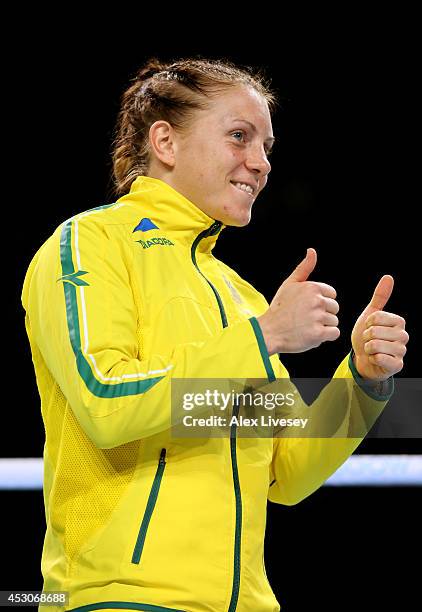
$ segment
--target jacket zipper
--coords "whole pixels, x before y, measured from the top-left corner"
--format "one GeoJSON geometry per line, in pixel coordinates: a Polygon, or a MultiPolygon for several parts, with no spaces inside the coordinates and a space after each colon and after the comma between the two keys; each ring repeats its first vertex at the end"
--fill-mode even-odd
{"type": "Polygon", "coordinates": [[[132,563],[139,564],[143,549],[146,535],[153,511],[155,506],[161,483],[166,463],[165,459],[166,455],[166,450],[164,447],[161,451],[157,469],[150,492],[145,511],[138,535],[132,558],[132,563]]]}
{"type": "MultiPolygon", "coordinates": [[[[237,463],[236,432],[236,424],[232,424],[230,431],[230,444],[232,471],[235,495],[236,511],[235,539],[234,548],[234,567],[232,591],[228,612],[235,612],[237,605],[239,595],[240,581],[240,558],[241,540],[242,518],[242,503],[237,463]]],[[[210,286],[214,294],[218,304],[223,328],[228,326],[227,318],[221,298],[213,284],[209,281],[199,268],[196,259],[196,249],[200,241],[205,238],[214,235],[219,232],[222,226],[222,222],[216,220],[210,227],[199,234],[193,243],[191,249],[191,255],[193,263],[198,271],[210,286]]],[[[236,403],[233,408],[233,415],[237,417],[239,412],[239,407],[236,403]]]]}
{"type": "Polygon", "coordinates": [[[217,234],[220,230],[223,224],[219,221],[215,221],[209,228],[201,232],[197,237],[193,243],[191,249],[191,256],[193,263],[198,271],[201,275],[206,281],[211,288],[214,294],[218,304],[220,312],[223,327],[227,327],[228,324],[223,304],[221,299],[215,287],[206,277],[202,272],[198,266],[196,259],[196,249],[200,241],[205,238],[217,234]]]}
{"type": "MultiPolygon", "coordinates": [[[[236,424],[234,423],[230,429],[230,441],[232,468],[236,505],[235,547],[234,562],[234,572],[233,579],[232,594],[229,607],[228,612],[233,612],[236,610],[239,593],[240,583],[240,556],[241,540],[242,518],[242,503],[237,463],[236,440],[236,424]]],[[[233,415],[237,417],[239,413],[239,404],[234,404],[233,415]]]]}

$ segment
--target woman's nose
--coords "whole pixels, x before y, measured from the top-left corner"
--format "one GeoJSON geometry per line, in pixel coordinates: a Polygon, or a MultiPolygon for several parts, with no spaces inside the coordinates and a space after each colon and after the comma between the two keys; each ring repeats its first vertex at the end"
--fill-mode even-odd
{"type": "Polygon", "coordinates": [[[258,172],[263,176],[267,175],[271,170],[271,165],[264,151],[259,152],[255,150],[247,156],[246,164],[251,171],[258,172]]]}

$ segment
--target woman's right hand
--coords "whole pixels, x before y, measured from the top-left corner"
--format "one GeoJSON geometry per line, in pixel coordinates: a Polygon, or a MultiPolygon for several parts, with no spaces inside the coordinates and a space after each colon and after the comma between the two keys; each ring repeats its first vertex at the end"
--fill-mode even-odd
{"type": "Polygon", "coordinates": [[[287,279],[283,282],[273,299],[267,311],[257,319],[260,325],[269,354],[280,353],[296,353],[303,352],[318,346],[323,342],[336,340],[340,335],[337,314],[339,310],[339,305],[335,299],[337,294],[334,288],[328,284],[306,280],[316,266],[317,254],[314,248],[308,248],[306,256],[287,279]]]}

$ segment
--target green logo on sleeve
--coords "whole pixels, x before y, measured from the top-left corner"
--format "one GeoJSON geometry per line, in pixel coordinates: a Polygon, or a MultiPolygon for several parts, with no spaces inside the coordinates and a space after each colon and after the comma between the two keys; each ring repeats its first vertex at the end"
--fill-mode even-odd
{"type": "Polygon", "coordinates": [[[80,270],[80,271],[69,273],[71,274],[66,274],[59,278],[56,282],[60,281],[61,280],[64,282],[68,282],[74,285],[75,286],[89,286],[89,283],[88,283],[78,277],[88,273],[87,271],[80,270]]]}

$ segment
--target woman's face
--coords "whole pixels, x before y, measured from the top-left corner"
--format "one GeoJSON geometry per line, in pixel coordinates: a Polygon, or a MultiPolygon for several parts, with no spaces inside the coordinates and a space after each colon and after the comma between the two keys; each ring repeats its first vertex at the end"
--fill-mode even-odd
{"type": "Polygon", "coordinates": [[[226,91],[212,100],[207,110],[197,111],[186,133],[175,135],[174,164],[170,176],[166,176],[166,181],[212,218],[221,221],[226,225],[243,226],[249,223],[253,204],[256,198],[265,185],[271,168],[267,155],[274,141],[270,114],[266,100],[254,89],[247,86],[240,85],[226,91]]]}

